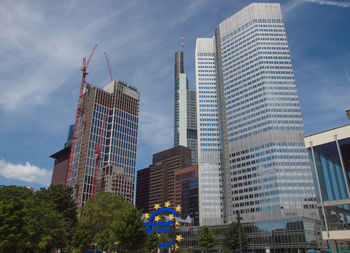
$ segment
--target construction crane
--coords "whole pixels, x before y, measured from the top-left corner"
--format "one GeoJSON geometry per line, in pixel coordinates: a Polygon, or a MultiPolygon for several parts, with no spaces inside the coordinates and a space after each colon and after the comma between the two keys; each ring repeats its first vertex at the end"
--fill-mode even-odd
{"type": "Polygon", "coordinates": [[[107,63],[109,74],[112,82],[114,80],[112,74],[110,63],[106,52],[104,52],[105,58],[107,63]]]}
{"type": "Polygon", "coordinates": [[[83,99],[84,91],[86,83],[86,77],[88,74],[87,69],[89,64],[91,60],[97,45],[95,45],[92,50],[90,56],[86,62],[86,58],[83,58],[83,62],[81,67],[82,73],[82,78],[79,97],[78,102],[76,117],[74,127],[72,142],[67,170],[66,180],[65,185],[66,187],[70,186],[71,179],[73,170],[72,168],[74,155],[76,144],[76,140],[78,139],[77,134],[80,120],[81,116],[83,113],[83,99]]]}
{"type": "Polygon", "coordinates": [[[104,115],[104,117],[101,132],[99,138],[99,140],[97,144],[94,159],[95,157],[95,165],[93,178],[92,197],[92,198],[95,196],[97,188],[97,177],[99,166],[100,161],[101,159],[100,155],[101,151],[101,144],[103,140],[104,131],[105,127],[106,120],[107,114],[107,110],[104,115]]]}

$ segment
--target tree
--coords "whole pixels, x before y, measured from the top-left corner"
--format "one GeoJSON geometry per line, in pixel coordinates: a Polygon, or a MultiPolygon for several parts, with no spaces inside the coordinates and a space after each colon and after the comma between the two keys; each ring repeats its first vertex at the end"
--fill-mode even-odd
{"type": "Polygon", "coordinates": [[[152,252],[158,248],[158,245],[160,241],[159,236],[159,234],[157,232],[153,231],[147,238],[146,242],[146,246],[145,244],[147,250],[149,251],[147,252],[152,252]]]}
{"type": "Polygon", "coordinates": [[[117,219],[113,222],[112,227],[115,239],[119,243],[118,245],[127,252],[134,252],[143,248],[147,239],[146,229],[143,225],[142,212],[134,207],[133,205],[129,204],[117,211],[117,219]]]}
{"type": "Polygon", "coordinates": [[[25,187],[11,186],[1,186],[0,189],[0,252],[13,252],[20,251],[22,252],[26,250],[26,243],[28,240],[28,234],[25,226],[26,224],[25,218],[28,212],[27,203],[27,199],[31,199],[33,192],[25,187]]]}
{"type": "MultiPolygon", "coordinates": [[[[238,225],[236,222],[232,222],[226,230],[225,233],[225,237],[224,246],[225,252],[233,252],[240,251],[239,242],[238,229],[238,225]]],[[[241,231],[242,245],[243,251],[246,251],[248,248],[248,242],[247,237],[241,225],[241,231]]]]}
{"type": "Polygon", "coordinates": [[[81,252],[88,250],[91,245],[93,240],[92,241],[91,232],[91,227],[90,229],[89,225],[83,224],[79,224],[79,225],[75,231],[72,238],[72,245],[81,252]]]}
{"type": "MultiPolygon", "coordinates": [[[[84,206],[80,209],[81,215],[79,218],[79,225],[74,237],[79,239],[79,235],[89,233],[88,239],[89,237],[91,240],[90,245],[93,243],[97,243],[97,249],[101,250],[114,249],[114,243],[116,240],[113,236],[112,227],[112,223],[117,220],[119,215],[118,211],[125,206],[130,204],[125,201],[121,195],[114,195],[107,192],[98,192],[93,199],[89,199],[84,206]]],[[[75,239],[73,244],[80,249],[87,249],[80,245],[75,239]]]]}
{"type": "Polygon", "coordinates": [[[62,249],[66,247],[68,243],[72,241],[73,234],[78,222],[77,217],[77,209],[76,205],[74,201],[71,197],[72,192],[72,188],[68,187],[64,187],[63,185],[52,185],[47,189],[43,188],[39,191],[35,193],[35,196],[38,201],[45,201],[51,203],[53,208],[60,214],[61,214],[64,221],[65,235],[66,237],[58,244],[58,248],[62,249]]]}
{"type": "Polygon", "coordinates": [[[198,238],[198,243],[200,247],[202,247],[206,248],[206,252],[208,252],[208,249],[213,248],[215,245],[215,238],[211,230],[206,226],[204,226],[203,229],[200,234],[198,238]]]}
{"type": "Polygon", "coordinates": [[[25,217],[25,227],[27,232],[29,236],[27,244],[28,249],[33,252],[38,251],[50,252],[54,249],[61,248],[65,244],[67,236],[65,225],[65,220],[63,219],[63,215],[56,210],[54,205],[51,202],[43,200],[39,200],[36,198],[31,199],[33,200],[29,200],[27,205],[28,211],[25,217]]]}

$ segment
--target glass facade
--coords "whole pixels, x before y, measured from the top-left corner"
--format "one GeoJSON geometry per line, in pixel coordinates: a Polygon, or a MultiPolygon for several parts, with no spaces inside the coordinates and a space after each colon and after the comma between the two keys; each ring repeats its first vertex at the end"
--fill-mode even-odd
{"type": "Polygon", "coordinates": [[[349,195],[350,149],[350,125],[341,127],[305,137],[305,143],[307,147],[313,167],[314,180],[317,191],[317,203],[323,222],[323,230],[322,235],[324,240],[334,239],[333,240],[346,241],[350,239],[350,202],[349,195]],[[338,230],[343,230],[344,233],[336,234],[338,230]]]}
{"type": "Polygon", "coordinates": [[[91,86],[85,93],[83,111],[78,127],[77,138],[74,152],[72,165],[73,171],[70,184],[75,190],[74,197],[81,207],[92,195],[94,177],[98,178],[99,176],[94,174],[96,159],[96,152],[99,141],[101,137],[101,146],[100,159],[97,173],[101,174],[101,168],[117,167],[121,169],[116,176],[115,173],[106,173],[104,180],[112,183],[112,176],[114,180],[121,179],[127,183],[120,184],[114,183],[113,192],[124,193],[125,197],[129,202],[133,202],[133,196],[136,173],[136,159],[137,143],[138,121],[138,106],[140,96],[136,89],[120,81],[113,81],[105,86],[105,91],[91,86]],[[101,136],[104,120],[106,114],[106,121],[103,136],[101,136]]]}
{"type": "MultiPolygon", "coordinates": [[[[313,249],[328,248],[325,242],[322,242],[320,233],[319,232],[320,222],[312,219],[302,218],[295,218],[291,219],[273,220],[265,222],[244,223],[242,224],[244,232],[247,236],[249,246],[247,252],[261,253],[265,253],[268,248],[271,253],[288,252],[293,253],[302,252],[306,252],[307,249],[313,249]]],[[[202,249],[199,247],[197,239],[202,228],[198,227],[187,228],[183,227],[179,232],[183,235],[184,239],[180,244],[180,249],[189,251],[190,252],[201,252],[202,249]]],[[[215,237],[215,246],[207,252],[217,252],[222,249],[225,238],[225,231],[229,225],[221,225],[219,226],[209,226],[215,237]]]]}
{"type": "Polygon", "coordinates": [[[218,105],[217,88],[216,82],[215,43],[213,38],[198,38],[196,42],[196,50],[195,54],[196,72],[197,108],[197,121],[198,143],[198,163],[199,185],[199,204],[200,224],[210,225],[223,224],[223,209],[222,186],[222,175],[220,149],[218,105]]]}
{"type": "MultiPolygon", "coordinates": [[[[280,4],[269,4],[253,3],[218,25],[214,38],[209,39],[197,39],[196,65],[199,117],[199,150],[203,155],[208,149],[220,151],[220,159],[211,157],[217,164],[218,169],[209,168],[210,172],[217,174],[220,185],[216,190],[222,200],[221,214],[226,222],[234,220],[236,211],[240,211],[243,218],[248,221],[252,221],[299,217],[315,217],[315,192],[309,158],[303,140],[304,134],[299,102],[280,4]],[[211,39],[214,45],[210,47],[206,45],[211,39]]],[[[209,161],[199,155],[200,176],[204,176],[204,161],[209,161]]],[[[211,189],[209,185],[204,185],[206,178],[200,178],[200,187],[203,191],[211,189]]],[[[200,201],[204,203],[205,199],[200,197],[200,201]]],[[[209,224],[203,221],[202,225],[209,224]]]]}

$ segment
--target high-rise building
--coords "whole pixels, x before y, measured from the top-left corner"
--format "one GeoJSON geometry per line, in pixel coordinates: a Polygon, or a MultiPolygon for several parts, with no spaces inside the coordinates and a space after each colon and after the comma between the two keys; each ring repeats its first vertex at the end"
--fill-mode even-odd
{"type": "Polygon", "coordinates": [[[153,155],[153,163],[150,167],[137,171],[137,178],[136,204],[138,208],[142,209],[146,212],[152,211],[155,204],[161,204],[169,200],[172,204],[175,203],[175,170],[191,166],[191,150],[182,146],[176,146],[176,147],[157,153],[153,155]]]}
{"type": "Polygon", "coordinates": [[[135,177],[136,175],[136,160],[139,106],[140,94],[136,88],[121,81],[114,81],[114,80],[101,89],[89,85],[84,91],[81,108],[82,114],[78,125],[77,138],[72,161],[72,173],[69,185],[74,187],[74,198],[79,206],[82,206],[92,195],[95,164],[95,156],[98,144],[104,123],[104,118],[106,117],[104,133],[102,137],[100,160],[98,166],[98,173],[101,175],[96,175],[100,183],[99,189],[108,190],[123,195],[129,202],[133,202],[135,177]]]}
{"type": "Polygon", "coordinates": [[[72,141],[73,133],[74,129],[74,125],[70,125],[69,129],[66,143],[64,144],[64,148],[50,156],[50,157],[55,159],[53,171],[51,184],[58,184],[65,185],[67,174],[67,170],[69,159],[70,152],[72,141]]]}
{"type": "Polygon", "coordinates": [[[175,186],[174,190],[175,196],[174,205],[176,206],[180,205],[182,208],[181,216],[184,220],[189,216],[193,221],[194,225],[199,225],[199,220],[198,197],[198,165],[194,165],[192,166],[176,170],[174,175],[175,179],[175,186]]]}
{"type": "Polygon", "coordinates": [[[235,220],[237,210],[246,222],[298,217],[318,217],[315,207],[315,190],[313,184],[310,163],[303,140],[304,134],[300,108],[281,9],[279,3],[252,3],[218,25],[213,38],[197,38],[195,56],[196,70],[198,145],[200,225],[220,224],[235,220]]]}
{"type": "Polygon", "coordinates": [[[192,165],[197,164],[197,136],[196,103],[196,92],[189,90],[187,76],[184,72],[184,51],[180,50],[175,53],[175,81],[174,114],[174,146],[182,145],[191,149],[192,153],[192,165]]]}
{"type": "MultiPolygon", "coordinates": [[[[309,153],[313,168],[315,188],[317,189],[317,203],[323,223],[322,236],[324,240],[337,241],[350,241],[350,184],[349,180],[350,166],[350,125],[344,126],[332,129],[305,137],[305,144],[309,153]]],[[[332,243],[333,251],[335,248],[335,243],[332,243]]]]}
{"type": "Polygon", "coordinates": [[[74,125],[75,124],[71,125],[70,124],[67,138],[67,142],[65,143],[65,147],[70,147],[72,144],[74,129],[74,125]]]}

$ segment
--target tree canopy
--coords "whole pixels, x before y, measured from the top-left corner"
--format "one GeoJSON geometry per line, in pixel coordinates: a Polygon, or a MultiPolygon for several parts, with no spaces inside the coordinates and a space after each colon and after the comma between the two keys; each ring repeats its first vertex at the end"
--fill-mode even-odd
{"type": "Polygon", "coordinates": [[[200,247],[204,247],[208,252],[208,249],[213,248],[215,245],[215,238],[212,232],[208,227],[209,226],[204,226],[198,238],[198,244],[200,247]]]}
{"type": "MultiPolygon", "coordinates": [[[[227,229],[226,228],[225,235],[224,248],[225,252],[235,252],[240,251],[239,242],[238,225],[236,222],[232,222],[227,229]]],[[[241,225],[241,229],[242,247],[243,251],[246,251],[248,248],[248,242],[246,234],[244,231],[243,227],[241,225]]]]}
{"type": "Polygon", "coordinates": [[[14,186],[1,186],[0,191],[0,251],[11,252],[22,252],[26,251],[35,252],[48,252],[58,248],[62,249],[65,248],[73,235],[72,230],[77,222],[75,205],[73,201],[70,197],[70,190],[61,186],[54,186],[35,192],[24,187],[14,186]]]}

